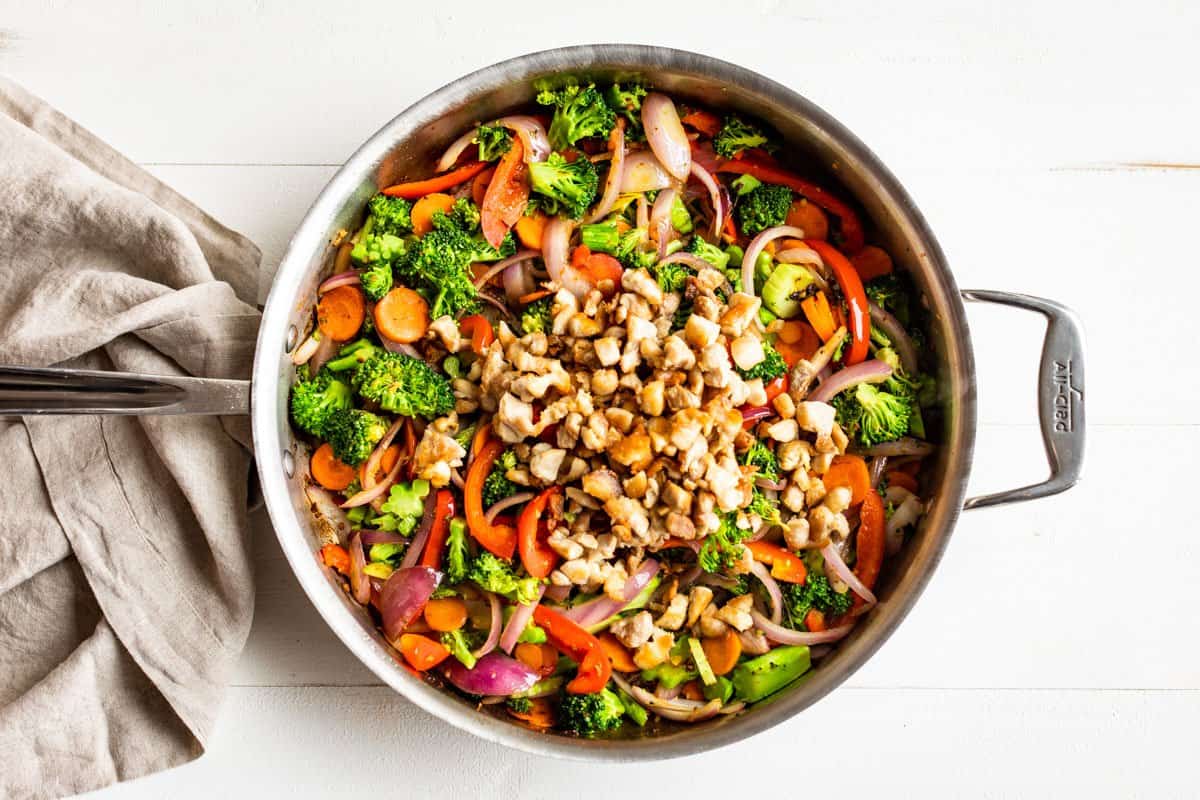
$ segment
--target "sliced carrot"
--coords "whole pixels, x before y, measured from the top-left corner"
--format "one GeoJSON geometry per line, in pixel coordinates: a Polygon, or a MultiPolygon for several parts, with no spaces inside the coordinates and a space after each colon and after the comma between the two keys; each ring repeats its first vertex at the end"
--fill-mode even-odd
{"type": "Polygon", "coordinates": [[[715,114],[709,111],[697,108],[680,118],[681,123],[690,127],[697,131],[705,134],[711,138],[717,136],[722,126],[720,118],[715,114]]]}
{"type": "Polygon", "coordinates": [[[532,303],[544,297],[548,297],[554,293],[549,290],[538,290],[518,298],[518,302],[522,304],[527,304],[532,303]]]}
{"type": "Polygon", "coordinates": [[[917,493],[919,488],[917,480],[912,476],[904,472],[898,470],[894,470],[886,473],[886,479],[889,486],[897,486],[908,490],[913,493],[917,493]]]}
{"type": "Polygon", "coordinates": [[[517,711],[510,707],[507,708],[508,713],[515,718],[539,729],[549,729],[554,727],[556,723],[556,717],[553,703],[545,697],[529,699],[529,711],[517,711]]]}
{"type": "Polygon", "coordinates": [[[868,245],[849,259],[863,282],[889,274],[893,271],[893,263],[889,254],[879,247],[868,245]]]}
{"type": "Polygon", "coordinates": [[[374,307],[374,318],[376,327],[380,334],[390,340],[401,343],[412,343],[422,339],[430,324],[428,304],[418,293],[405,287],[394,287],[374,307]]]}
{"type": "Polygon", "coordinates": [[[807,613],[804,619],[805,626],[809,632],[820,632],[825,631],[827,627],[824,615],[819,609],[811,608],[807,613]]]}
{"type": "Polygon", "coordinates": [[[448,215],[454,205],[454,198],[450,195],[442,193],[434,193],[425,196],[415,202],[411,211],[411,216],[413,231],[417,236],[422,236],[431,231],[433,227],[432,220],[434,212],[441,212],[448,215]]]}
{"type": "Polygon", "coordinates": [[[329,490],[339,492],[347,488],[355,479],[356,471],[353,467],[342,462],[334,455],[332,446],[328,443],[324,443],[312,453],[310,460],[310,472],[314,480],[323,487],[329,490]]]}
{"type": "Polygon", "coordinates": [[[602,289],[602,293],[610,297],[615,293],[620,284],[624,269],[617,259],[604,253],[592,253],[587,259],[581,271],[589,282],[598,287],[605,281],[611,281],[611,289],[602,289]]]}
{"type": "Polygon", "coordinates": [[[558,651],[550,644],[519,643],[514,650],[514,655],[516,659],[544,677],[554,672],[558,662],[558,651]]]}
{"type": "Polygon", "coordinates": [[[436,666],[446,659],[450,654],[449,650],[440,642],[418,634],[406,633],[400,637],[400,652],[412,667],[419,671],[426,671],[436,666]]]}
{"type": "Polygon", "coordinates": [[[828,221],[824,211],[815,204],[802,197],[792,202],[784,224],[801,228],[804,232],[806,238],[819,239],[824,240],[828,238],[828,221]]]}
{"type": "MultiPolygon", "coordinates": [[[[377,482],[383,479],[391,470],[395,465],[402,453],[401,445],[393,444],[386,449],[381,456],[374,479],[377,482]]],[[[360,466],[358,470],[358,476],[361,483],[365,485],[367,482],[367,476],[366,472],[367,462],[365,461],[360,466]]]]}
{"type": "Polygon", "coordinates": [[[515,224],[514,228],[519,239],[524,247],[540,251],[542,247],[542,239],[544,230],[550,218],[540,211],[534,214],[521,217],[515,224]]]}
{"type": "Polygon", "coordinates": [[[444,632],[454,631],[462,627],[466,621],[468,614],[466,604],[458,597],[431,598],[426,604],[424,611],[424,617],[429,626],[435,631],[444,632]]]}
{"type": "Polygon", "coordinates": [[[475,177],[472,181],[471,187],[472,199],[477,206],[481,206],[484,200],[488,186],[494,174],[495,168],[485,170],[475,177]]]}
{"type": "Polygon", "coordinates": [[[738,240],[739,234],[732,214],[727,214],[722,227],[721,235],[726,244],[733,244],[738,240]]]}
{"type": "Polygon", "coordinates": [[[821,341],[813,327],[802,321],[795,320],[787,322],[779,333],[776,348],[790,369],[798,360],[809,359],[814,355],[821,345],[821,341]],[[791,337],[796,337],[794,341],[788,341],[791,337]]]}
{"type": "Polygon", "coordinates": [[[610,632],[605,632],[597,637],[602,648],[611,661],[614,670],[625,673],[637,671],[638,669],[628,649],[610,632]]]}
{"type": "Polygon", "coordinates": [[[329,567],[344,575],[348,575],[350,568],[350,559],[349,554],[345,548],[339,545],[331,543],[323,546],[320,551],[321,558],[324,564],[329,567]]]}
{"type": "Polygon", "coordinates": [[[479,162],[471,163],[447,173],[428,179],[393,185],[380,190],[383,194],[411,200],[415,200],[431,193],[442,192],[459,185],[473,178],[488,167],[488,162],[479,162]]]}
{"type": "Polygon", "coordinates": [[[864,459],[858,455],[845,454],[835,456],[822,478],[827,492],[842,485],[851,489],[851,504],[856,505],[862,502],[871,489],[869,470],[864,459]]]}
{"type": "Polygon", "coordinates": [[[780,252],[794,249],[811,250],[811,248],[801,239],[787,237],[779,240],[778,248],[780,252]]]}
{"type": "Polygon", "coordinates": [[[340,342],[349,340],[355,336],[361,328],[366,316],[366,305],[363,293],[357,286],[340,286],[329,291],[322,295],[317,306],[317,319],[318,327],[322,334],[340,342]]]}
{"type": "Polygon", "coordinates": [[[684,698],[688,700],[701,702],[705,700],[703,692],[703,686],[699,680],[690,680],[682,686],[681,693],[684,698]]]}
{"type": "Polygon", "coordinates": [[[822,341],[828,341],[837,331],[836,321],[827,297],[824,291],[818,291],[817,293],[803,300],[801,306],[809,322],[822,341]]]}
{"type": "Polygon", "coordinates": [[[716,675],[725,675],[734,669],[742,652],[742,646],[741,641],[736,632],[727,628],[720,636],[702,639],[701,645],[711,668],[716,675]]]}

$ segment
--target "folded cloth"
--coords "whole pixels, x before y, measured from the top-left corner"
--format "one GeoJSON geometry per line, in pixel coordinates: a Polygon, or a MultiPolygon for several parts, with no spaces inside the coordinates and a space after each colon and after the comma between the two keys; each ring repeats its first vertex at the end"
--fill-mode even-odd
{"type": "MultiPolygon", "coordinates": [[[[6,476],[0,487],[0,797],[53,797],[89,790],[192,760],[205,748],[225,686],[247,636],[254,605],[246,519],[249,431],[245,417],[27,417],[0,421],[0,440],[6,476]]],[[[259,318],[254,301],[260,252],[249,240],[229,230],[89,133],[13,83],[0,80],[0,364],[67,366],[227,378],[248,378],[259,318]]]]}

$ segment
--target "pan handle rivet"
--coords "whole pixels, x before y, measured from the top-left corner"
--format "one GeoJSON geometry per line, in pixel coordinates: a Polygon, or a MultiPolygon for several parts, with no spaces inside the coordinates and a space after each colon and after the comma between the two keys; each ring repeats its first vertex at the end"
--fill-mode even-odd
{"type": "Polygon", "coordinates": [[[297,341],[298,333],[296,326],[292,325],[287,329],[286,344],[286,351],[290,353],[295,347],[297,341]]]}
{"type": "Polygon", "coordinates": [[[282,459],[284,471],[286,475],[290,480],[294,475],[295,464],[293,455],[290,450],[284,450],[282,454],[282,459]]]}

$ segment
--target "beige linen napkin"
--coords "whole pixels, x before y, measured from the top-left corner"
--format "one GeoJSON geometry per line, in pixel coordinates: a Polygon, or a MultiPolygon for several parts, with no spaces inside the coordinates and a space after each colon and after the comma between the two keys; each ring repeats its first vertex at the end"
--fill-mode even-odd
{"type": "MultiPolygon", "coordinates": [[[[179,764],[199,756],[211,731],[223,691],[248,633],[254,603],[245,509],[249,455],[248,419],[206,417],[43,417],[0,420],[0,690],[0,797],[52,797],[88,790],[179,764]]],[[[217,222],[90,134],[6,79],[0,78],[0,364],[69,366],[229,378],[247,378],[260,316],[253,305],[260,253],[252,243],[217,222]]]]}

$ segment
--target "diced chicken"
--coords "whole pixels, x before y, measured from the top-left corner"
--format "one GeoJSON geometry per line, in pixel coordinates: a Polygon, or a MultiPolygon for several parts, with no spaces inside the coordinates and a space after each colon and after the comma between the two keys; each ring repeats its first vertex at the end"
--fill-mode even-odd
{"type": "Polygon", "coordinates": [[[730,352],[734,362],[740,369],[748,370],[762,362],[766,358],[762,342],[756,335],[743,335],[734,339],[730,345],[730,352]]]}
{"type": "Polygon", "coordinates": [[[687,596],[683,594],[676,594],[671,600],[668,607],[655,623],[660,628],[671,631],[677,631],[682,627],[686,619],[689,601],[687,596]]]}
{"type": "Polygon", "coordinates": [[[720,326],[694,312],[688,319],[684,328],[684,336],[686,340],[693,348],[701,349],[715,342],[720,332],[720,326]]]}
{"type": "Polygon", "coordinates": [[[753,624],[753,620],[750,614],[754,596],[747,594],[732,599],[716,612],[716,618],[739,631],[748,630],[753,624]]]}
{"type": "Polygon", "coordinates": [[[497,414],[497,432],[503,441],[511,443],[519,442],[528,437],[535,436],[537,432],[532,419],[533,408],[528,402],[523,402],[511,393],[505,393],[500,399],[497,414]]]}
{"type": "Polygon", "coordinates": [[[835,410],[832,405],[826,403],[805,401],[797,404],[795,415],[795,423],[803,430],[816,434],[815,449],[819,452],[828,452],[835,449],[831,436],[836,414],[835,410]]]}
{"type": "Polygon", "coordinates": [[[549,446],[543,443],[534,447],[529,463],[529,469],[533,476],[546,483],[554,483],[557,479],[559,470],[566,456],[566,450],[549,446]]]}
{"type": "Polygon", "coordinates": [[[461,349],[462,339],[458,326],[452,316],[444,315],[430,323],[429,333],[436,336],[447,351],[451,353],[456,353],[461,349]]]}
{"type": "Polygon", "coordinates": [[[711,589],[706,586],[695,586],[690,590],[688,601],[688,611],[685,625],[690,627],[696,624],[700,618],[702,613],[707,609],[713,598],[713,593],[711,589]]]}
{"type": "Polygon", "coordinates": [[[452,469],[462,466],[466,451],[452,436],[438,431],[434,425],[429,425],[426,429],[414,452],[414,461],[417,477],[429,481],[434,487],[443,487],[449,483],[452,469]]]}
{"type": "Polygon", "coordinates": [[[649,640],[654,631],[654,625],[652,615],[647,611],[641,611],[633,615],[617,621],[609,629],[619,641],[628,648],[635,650],[639,648],[649,640]]]}
{"type": "Polygon", "coordinates": [[[635,665],[640,669],[651,669],[665,662],[669,656],[669,652],[676,642],[673,633],[656,630],[648,641],[638,648],[633,657],[635,665]]]}
{"type": "Polygon", "coordinates": [[[622,489],[620,479],[609,469],[599,469],[583,476],[582,481],[583,490],[589,495],[603,502],[622,496],[622,489]]]}

